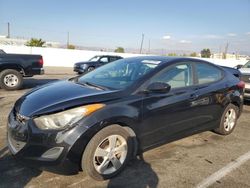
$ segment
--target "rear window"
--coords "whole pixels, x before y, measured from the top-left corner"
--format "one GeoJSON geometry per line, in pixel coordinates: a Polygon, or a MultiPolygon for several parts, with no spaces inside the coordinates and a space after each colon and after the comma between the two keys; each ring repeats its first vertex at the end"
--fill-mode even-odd
{"type": "Polygon", "coordinates": [[[199,63],[201,64],[196,64],[197,77],[198,81],[199,84],[203,84],[212,82],[220,80],[222,78],[222,74],[221,70],[211,65],[207,64],[203,64],[199,63]]]}
{"type": "Polygon", "coordinates": [[[110,62],[115,61],[121,58],[117,57],[110,57],[110,62]]]}
{"type": "Polygon", "coordinates": [[[250,61],[249,61],[241,68],[250,68],[250,61]]]}

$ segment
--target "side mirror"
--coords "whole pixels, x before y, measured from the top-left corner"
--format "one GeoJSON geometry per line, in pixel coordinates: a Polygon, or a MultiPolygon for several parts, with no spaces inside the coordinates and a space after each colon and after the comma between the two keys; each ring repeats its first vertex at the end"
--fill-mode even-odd
{"type": "Polygon", "coordinates": [[[170,91],[171,87],[169,84],[162,82],[153,82],[155,83],[151,83],[147,88],[147,91],[152,92],[162,93],[166,93],[170,91]]]}
{"type": "Polygon", "coordinates": [[[238,65],[237,64],[236,69],[240,69],[244,66],[242,65],[238,65]]]}

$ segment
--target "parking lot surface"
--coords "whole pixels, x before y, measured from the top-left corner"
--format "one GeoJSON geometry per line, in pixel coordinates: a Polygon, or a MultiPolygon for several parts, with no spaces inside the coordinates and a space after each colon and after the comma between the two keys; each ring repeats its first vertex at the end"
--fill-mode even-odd
{"type": "Polygon", "coordinates": [[[250,150],[250,103],[244,105],[244,110],[242,115],[238,121],[238,125],[232,134],[228,136],[221,136],[211,132],[206,132],[185,138],[181,140],[170,143],[144,153],[142,158],[136,159],[130,162],[127,168],[119,175],[115,179],[99,182],[91,179],[82,172],[67,172],[61,171],[62,173],[39,169],[25,165],[14,159],[8,151],[6,144],[6,129],[7,117],[16,100],[26,92],[39,85],[73,76],[72,68],[45,68],[47,74],[26,79],[24,83],[24,89],[17,91],[5,91],[0,88],[0,187],[96,187],[176,187],[196,187],[208,179],[212,175],[222,169],[224,176],[209,184],[209,187],[250,187],[250,160],[245,156],[250,150]],[[241,156],[245,157],[241,165],[235,166],[232,168],[241,156]]]}

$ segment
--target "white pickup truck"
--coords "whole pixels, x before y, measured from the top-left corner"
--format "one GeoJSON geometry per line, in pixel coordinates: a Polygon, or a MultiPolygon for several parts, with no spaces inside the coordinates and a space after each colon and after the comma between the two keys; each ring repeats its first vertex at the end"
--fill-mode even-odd
{"type": "Polygon", "coordinates": [[[245,82],[245,89],[244,98],[248,100],[250,100],[250,61],[248,61],[245,65],[241,66],[237,66],[237,67],[240,71],[242,73],[241,77],[241,80],[245,82]]]}

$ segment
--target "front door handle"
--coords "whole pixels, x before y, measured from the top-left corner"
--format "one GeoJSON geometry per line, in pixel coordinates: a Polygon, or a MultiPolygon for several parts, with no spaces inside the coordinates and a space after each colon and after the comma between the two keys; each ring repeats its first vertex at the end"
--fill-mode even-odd
{"type": "Polygon", "coordinates": [[[196,93],[194,93],[190,95],[189,100],[193,101],[191,100],[195,100],[200,96],[196,93]]]}

